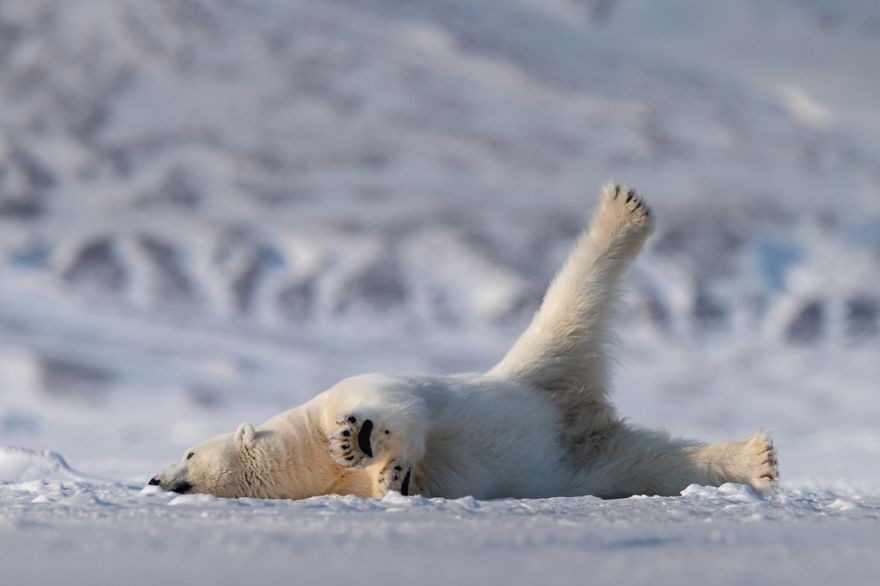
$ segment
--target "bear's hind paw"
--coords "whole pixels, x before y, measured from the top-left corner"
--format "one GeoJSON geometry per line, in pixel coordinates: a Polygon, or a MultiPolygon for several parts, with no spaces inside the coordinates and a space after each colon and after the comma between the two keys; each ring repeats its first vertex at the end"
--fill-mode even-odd
{"type": "Polygon", "coordinates": [[[601,197],[603,201],[603,213],[615,224],[622,226],[631,226],[650,231],[653,221],[651,209],[642,196],[634,190],[620,184],[604,185],[601,191],[601,197]]]}
{"type": "Polygon", "coordinates": [[[745,442],[751,460],[750,473],[750,484],[760,493],[766,495],[772,494],[776,491],[779,479],[778,459],[776,450],[772,441],[764,432],[758,432],[745,442]]]}

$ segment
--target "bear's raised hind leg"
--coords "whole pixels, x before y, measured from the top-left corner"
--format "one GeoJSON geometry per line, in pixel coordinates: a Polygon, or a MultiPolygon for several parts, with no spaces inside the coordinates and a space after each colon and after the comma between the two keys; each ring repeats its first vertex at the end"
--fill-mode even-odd
{"type": "MultiPolygon", "coordinates": [[[[529,326],[501,361],[490,371],[489,375],[521,380],[554,393],[562,401],[564,411],[577,417],[584,409],[607,414],[609,420],[613,418],[613,410],[607,400],[607,368],[606,346],[618,283],[626,268],[638,253],[653,228],[653,215],[646,202],[636,191],[621,185],[606,185],[600,192],[600,201],[594,213],[590,228],[581,235],[565,263],[549,287],[540,308],[529,326]]],[[[592,433],[589,428],[574,433],[592,433]]],[[[575,423],[573,427],[585,427],[575,423]]]]}

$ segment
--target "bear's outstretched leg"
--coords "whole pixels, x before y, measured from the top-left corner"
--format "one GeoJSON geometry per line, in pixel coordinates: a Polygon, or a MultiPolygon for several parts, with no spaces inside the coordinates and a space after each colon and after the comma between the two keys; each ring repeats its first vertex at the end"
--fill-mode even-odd
{"type": "Polygon", "coordinates": [[[620,185],[607,185],[601,190],[599,203],[588,231],[581,235],[565,264],[550,286],[539,310],[526,330],[502,360],[490,371],[488,375],[521,380],[541,389],[551,391],[566,415],[572,443],[578,444],[615,419],[614,410],[607,398],[607,365],[606,346],[617,286],[624,271],[637,254],[652,230],[653,216],[645,201],[633,190],[620,185]]]}
{"type": "Polygon", "coordinates": [[[587,493],[605,497],[623,497],[638,494],[671,496],[677,495],[690,484],[718,486],[727,482],[747,484],[760,493],[766,495],[775,492],[779,477],[776,451],[770,438],[764,432],[758,432],[743,441],[713,444],[707,444],[673,438],[666,433],[621,426],[609,434],[600,451],[585,472],[588,480],[583,489],[587,493]]]}

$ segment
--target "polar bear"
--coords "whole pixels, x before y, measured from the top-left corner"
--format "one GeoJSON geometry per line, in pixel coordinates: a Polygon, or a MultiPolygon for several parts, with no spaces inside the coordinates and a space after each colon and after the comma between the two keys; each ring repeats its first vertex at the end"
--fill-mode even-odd
{"type": "Polygon", "coordinates": [[[219,436],[187,450],[183,458],[148,482],[174,492],[210,493],[217,496],[297,499],[333,493],[379,498],[391,491],[435,497],[518,498],[588,495],[610,498],[638,495],[677,495],[689,484],[719,485],[726,482],[745,483],[763,495],[773,492],[778,480],[776,451],[770,439],[761,431],[740,442],[712,444],[674,438],[664,432],[637,428],[621,420],[609,400],[607,339],[619,280],[652,231],[654,217],[643,198],[623,185],[604,186],[589,229],[581,235],[560,272],[556,276],[532,322],[499,363],[486,373],[445,376],[391,376],[371,374],[345,379],[308,402],[271,418],[256,429],[246,422],[233,433],[219,436]]]}

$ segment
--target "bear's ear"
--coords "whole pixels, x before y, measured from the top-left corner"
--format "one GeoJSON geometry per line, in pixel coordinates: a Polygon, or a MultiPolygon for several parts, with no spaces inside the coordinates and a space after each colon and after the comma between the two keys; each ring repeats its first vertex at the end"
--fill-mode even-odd
{"type": "Polygon", "coordinates": [[[234,437],[236,443],[241,447],[246,447],[252,444],[255,436],[255,431],[253,427],[250,423],[242,423],[235,432],[234,437]]]}

